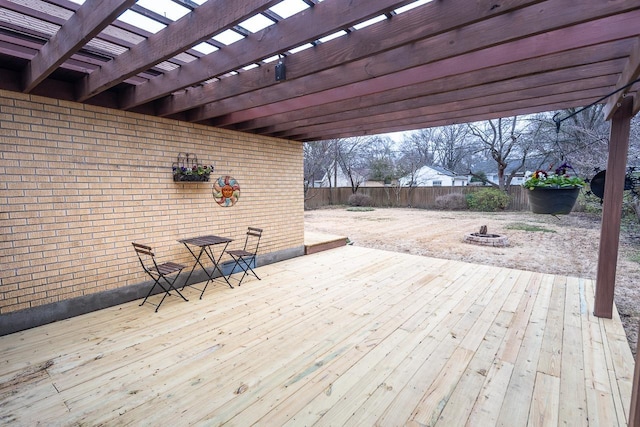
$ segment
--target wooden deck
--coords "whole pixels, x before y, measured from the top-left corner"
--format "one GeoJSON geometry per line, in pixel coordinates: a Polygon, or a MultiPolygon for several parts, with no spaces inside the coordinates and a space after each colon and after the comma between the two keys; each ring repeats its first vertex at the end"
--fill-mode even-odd
{"type": "Polygon", "coordinates": [[[225,285],[210,286],[202,301],[195,290],[186,289],[187,302],[172,296],[155,314],[151,305],[140,307],[134,302],[0,338],[0,423],[20,425],[191,425],[280,426],[341,425],[380,426],[410,425],[469,426],[581,425],[610,426],[626,425],[634,363],[620,321],[592,317],[593,287],[592,281],[347,246],[258,268],[262,281],[250,280],[231,290],[225,285]]]}

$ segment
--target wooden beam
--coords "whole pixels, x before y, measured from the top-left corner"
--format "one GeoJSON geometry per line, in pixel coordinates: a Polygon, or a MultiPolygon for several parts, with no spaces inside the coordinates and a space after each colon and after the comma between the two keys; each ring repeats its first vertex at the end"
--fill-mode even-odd
{"type": "MultiPolygon", "coordinates": [[[[197,121],[215,117],[214,124],[221,126],[308,107],[377,93],[430,80],[486,68],[490,68],[509,63],[551,54],[637,35],[636,22],[640,22],[640,10],[623,15],[614,16],[513,41],[455,56],[444,53],[445,59],[431,63],[438,50],[448,46],[447,38],[436,37],[411,46],[406,46],[360,61],[340,67],[341,71],[329,70],[277,86],[277,90],[260,90],[201,107],[191,113],[190,120],[197,121]],[[407,63],[409,59],[424,64],[397,71],[399,62],[407,63]]],[[[473,43],[465,39],[465,43],[473,43]]]]}
{"type": "Polygon", "coordinates": [[[130,77],[181,52],[199,42],[217,33],[232,27],[247,18],[278,3],[281,0],[247,0],[240,2],[233,0],[218,0],[204,3],[191,12],[104,65],[100,70],[85,77],[79,85],[78,92],[78,101],[84,101],[100,92],[110,88],[130,77]]]}
{"type": "MultiPolygon", "coordinates": [[[[325,139],[358,135],[371,135],[440,126],[469,123],[476,121],[539,113],[564,108],[584,106],[591,102],[595,93],[601,92],[601,90],[596,90],[591,93],[585,92],[585,96],[592,95],[585,99],[580,92],[558,96],[554,95],[538,98],[536,103],[533,99],[509,102],[494,105],[489,108],[485,106],[477,108],[461,109],[440,114],[424,115],[413,115],[412,112],[407,112],[408,117],[396,120],[377,122],[372,120],[345,122],[314,127],[302,128],[298,134],[288,131],[286,137],[294,140],[325,139]]],[[[276,134],[272,136],[283,137],[286,135],[276,134]]]]}
{"type": "Polygon", "coordinates": [[[605,183],[599,252],[594,311],[595,316],[608,318],[612,317],[619,238],[623,195],[629,145],[630,123],[632,116],[633,99],[628,97],[623,99],[621,105],[614,114],[611,125],[607,171],[605,183]]]}
{"type": "MultiPolygon", "coordinates": [[[[297,140],[318,139],[327,139],[339,137],[346,137],[356,135],[368,135],[395,132],[456,124],[461,124],[496,118],[532,114],[565,108],[585,106],[592,101],[593,97],[583,98],[579,92],[560,97],[550,96],[541,97],[535,102],[508,102],[488,108],[484,107],[471,109],[460,109],[448,112],[423,116],[418,115],[397,120],[377,122],[369,121],[336,123],[339,127],[329,125],[315,128],[315,132],[311,133],[309,128],[301,128],[297,135],[288,136],[288,138],[297,140]]],[[[281,137],[280,133],[272,136],[281,137]]]]}
{"type": "Polygon", "coordinates": [[[308,125],[320,122],[334,121],[336,117],[344,120],[368,115],[378,106],[384,107],[386,111],[398,111],[405,103],[416,107],[433,105],[504,92],[520,90],[537,92],[537,97],[543,92],[539,88],[552,84],[565,83],[564,92],[578,89],[581,81],[616,74],[620,67],[623,59],[616,59],[593,64],[564,68],[546,73],[536,72],[537,66],[554,61],[563,62],[562,55],[553,55],[553,57],[542,60],[525,61],[493,69],[491,74],[481,70],[392,90],[379,95],[346,100],[335,103],[288,112],[282,115],[265,117],[237,124],[235,129],[244,130],[271,127],[279,131],[299,125],[308,125]],[[500,76],[501,80],[495,80],[495,76],[500,76]]]}
{"type": "MultiPolygon", "coordinates": [[[[482,91],[472,90],[460,95],[460,99],[442,94],[425,97],[425,105],[421,106],[422,102],[407,103],[404,110],[397,110],[405,103],[401,102],[375,107],[369,107],[361,110],[345,111],[344,118],[337,113],[316,118],[310,118],[288,122],[283,119],[283,124],[256,128],[251,130],[257,133],[282,137],[286,137],[296,130],[304,129],[308,131],[315,129],[321,129],[323,125],[331,124],[331,127],[341,127],[345,124],[350,123],[355,125],[368,121],[374,124],[379,125],[384,122],[376,121],[376,118],[396,117],[400,120],[417,117],[441,120],[448,116],[453,118],[473,111],[473,115],[477,116],[484,110],[488,112],[494,112],[496,105],[510,102],[530,100],[531,106],[545,110],[549,110],[538,103],[543,100],[557,105],[557,97],[565,94],[567,101],[575,98],[584,99],[589,95],[595,95],[596,99],[607,87],[595,80],[590,80],[589,85],[594,87],[588,91],[584,86],[572,92],[566,89],[582,86],[583,82],[565,83],[545,86],[545,89],[557,88],[559,92],[551,97],[541,96],[539,91],[535,96],[528,95],[524,96],[519,92],[509,92],[502,94],[490,94],[485,97],[475,96],[482,91]],[[432,103],[437,99],[443,99],[442,103],[432,103]],[[494,100],[496,104],[488,104],[488,99],[494,100]],[[370,116],[365,115],[367,111],[371,112],[370,116]],[[576,95],[579,89],[580,93],[576,95]]],[[[247,131],[234,125],[233,129],[247,131]]],[[[609,81],[615,77],[611,76],[609,81]]]]}
{"type": "MultiPolygon", "coordinates": [[[[630,21],[640,21],[640,10],[622,16],[616,16],[586,23],[499,45],[396,72],[321,91],[295,97],[291,92],[302,93],[320,85],[333,86],[331,74],[315,77],[320,83],[314,81],[313,77],[296,80],[289,89],[267,93],[262,96],[256,96],[260,91],[206,106],[195,110],[189,120],[198,121],[216,116],[212,123],[218,126],[222,126],[267,116],[273,114],[281,114],[297,109],[327,104],[347,99],[370,95],[402,87],[407,87],[431,80],[449,77],[457,74],[495,67],[501,65],[578,48],[584,44],[596,44],[627,37],[637,32],[637,28],[631,26],[630,21]],[[265,99],[270,100],[278,97],[280,101],[254,107],[255,103],[265,99]],[[221,111],[232,109],[237,111],[220,116],[221,111]]],[[[385,53],[374,59],[369,59],[366,64],[382,62],[381,66],[403,60],[396,54],[385,53]]],[[[377,75],[376,70],[371,70],[373,75],[377,75]]],[[[428,58],[428,52],[422,53],[428,58]]],[[[334,80],[341,79],[337,75],[334,80]]]]}
{"type": "MultiPolygon", "coordinates": [[[[184,88],[230,72],[301,45],[310,42],[378,15],[385,11],[398,8],[414,0],[406,0],[389,2],[389,0],[354,0],[348,3],[341,2],[324,2],[249,36],[225,48],[150,80],[144,84],[129,88],[123,95],[122,108],[127,109],[146,103],[184,88]]],[[[273,76],[271,76],[271,83],[275,83],[273,76]]],[[[193,91],[189,91],[189,96],[194,95],[193,91]]],[[[331,66],[328,61],[326,67],[331,66]]]]}
{"type": "MultiPolygon", "coordinates": [[[[637,32],[635,25],[639,17],[621,22],[621,16],[580,24],[572,28],[565,28],[572,22],[605,13],[606,8],[602,2],[588,4],[585,10],[578,12],[565,0],[555,0],[513,11],[509,14],[494,17],[408,45],[354,62],[347,64],[337,61],[341,66],[292,81],[288,81],[273,88],[260,90],[234,97],[233,101],[225,100],[204,106],[191,114],[192,120],[197,121],[259,106],[287,100],[302,94],[311,97],[316,92],[327,91],[342,85],[338,91],[344,94],[349,93],[352,85],[376,78],[381,79],[388,75],[393,79],[404,70],[476,51],[486,46],[494,46],[494,50],[485,50],[495,54],[494,63],[487,62],[489,58],[481,58],[488,67],[522,59],[524,55],[533,56],[566,50],[576,47],[619,39],[615,26],[626,26],[623,37],[635,36],[637,32]],[[512,41],[533,34],[539,34],[532,38],[536,45],[512,41]],[[501,50],[500,43],[516,43],[501,50]],[[531,25],[521,25],[530,21],[531,25]]],[[[225,92],[224,85],[211,85],[210,92],[225,92]]],[[[197,99],[201,102],[207,99],[212,102],[219,98],[205,96],[197,99]]],[[[347,39],[348,47],[355,48],[355,39],[347,39]]],[[[475,64],[465,64],[465,69],[469,70],[475,64]]],[[[218,124],[226,125],[224,116],[218,124]]],[[[390,25],[387,32],[392,32],[390,25]]],[[[287,69],[297,68],[293,65],[287,69]]]]}
{"type": "Polygon", "coordinates": [[[476,92],[473,98],[459,100],[452,94],[441,96],[435,96],[443,101],[426,106],[420,106],[422,99],[416,99],[414,103],[400,102],[388,109],[383,106],[366,109],[365,114],[352,115],[350,111],[345,111],[345,118],[340,118],[338,114],[332,115],[333,120],[323,120],[317,124],[306,123],[302,126],[296,127],[277,133],[279,137],[286,137],[297,134],[302,128],[307,133],[319,132],[323,130],[338,129],[369,123],[377,127],[386,123],[405,122],[414,119],[421,121],[427,117],[431,120],[441,120],[449,117],[464,116],[478,116],[485,112],[504,111],[508,116],[511,109],[541,106],[547,103],[554,104],[573,99],[579,92],[579,99],[597,99],[615,80],[615,76],[611,74],[608,78],[588,79],[583,82],[575,82],[583,87],[579,90],[570,91],[566,83],[548,85],[544,89],[553,94],[545,97],[540,97],[537,89],[519,90],[482,95],[482,91],[476,92]]]}
{"type": "MultiPolygon", "coordinates": [[[[530,100],[532,105],[539,105],[541,97],[555,104],[561,96],[572,96],[576,92],[582,92],[581,97],[593,96],[596,100],[615,80],[615,74],[610,74],[577,80],[563,81],[548,81],[543,84],[539,79],[532,76],[506,81],[487,84],[444,93],[437,93],[391,103],[374,105],[362,108],[353,107],[342,112],[306,118],[302,120],[294,120],[289,123],[283,123],[273,127],[280,131],[297,127],[306,127],[331,123],[335,125],[350,122],[357,123],[359,120],[377,122],[388,120],[401,119],[423,115],[443,115],[458,111],[467,111],[471,109],[478,112],[484,108],[489,112],[497,105],[509,102],[525,101],[530,100]],[[550,95],[540,96],[543,91],[550,95]],[[530,86],[534,82],[538,86],[530,86]]],[[[241,126],[235,129],[245,129],[241,126]]],[[[419,91],[424,89],[415,87],[419,91]]]]}
{"type": "Polygon", "coordinates": [[[27,66],[24,77],[24,92],[30,92],[59,66],[104,29],[124,11],[137,0],[88,0],[81,6],[76,11],[40,50],[27,66]]]}
{"type": "Polygon", "coordinates": [[[526,82],[533,87],[539,84],[550,84],[546,72],[558,76],[572,72],[576,80],[610,74],[613,66],[618,71],[622,65],[629,43],[617,41],[600,45],[550,55],[494,67],[488,72],[481,70],[429,81],[423,84],[399,88],[372,96],[346,100],[331,104],[292,111],[278,116],[269,116],[237,124],[236,128],[243,130],[262,128],[272,126],[282,127],[296,121],[313,119],[328,115],[362,109],[382,104],[387,104],[418,97],[432,96],[449,92],[457,92],[463,89],[513,79],[532,78],[526,82]]]}
{"type": "MultiPolygon", "coordinates": [[[[354,32],[337,40],[292,55],[287,58],[287,83],[301,77],[313,75],[322,79],[316,73],[333,68],[331,74],[336,84],[345,84],[355,81],[356,73],[362,79],[369,78],[362,65],[346,69],[345,64],[406,44],[452,30],[478,21],[479,17],[496,16],[527,4],[541,3],[539,0],[516,1],[502,2],[499,8],[494,8],[495,2],[481,0],[472,8],[467,0],[453,0],[445,2],[431,2],[405,13],[354,32]]],[[[221,100],[257,90],[271,87],[276,85],[272,67],[260,67],[234,76],[234,84],[211,84],[196,88],[191,88],[185,93],[177,94],[161,100],[158,104],[158,114],[165,116],[174,114],[196,106],[221,100]]],[[[432,59],[448,55],[448,46],[436,44],[429,54],[432,59]]],[[[389,65],[394,68],[398,67],[398,63],[389,65]]],[[[306,88],[303,93],[308,93],[310,89],[306,88]]]]}
{"type": "Polygon", "coordinates": [[[606,120],[610,120],[624,95],[630,91],[630,87],[625,90],[621,90],[620,89],[637,79],[640,75],[640,37],[636,37],[634,44],[631,48],[628,61],[624,68],[616,85],[614,90],[619,90],[617,93],[612,95],[606,102],[603,112],[606,120]]]}

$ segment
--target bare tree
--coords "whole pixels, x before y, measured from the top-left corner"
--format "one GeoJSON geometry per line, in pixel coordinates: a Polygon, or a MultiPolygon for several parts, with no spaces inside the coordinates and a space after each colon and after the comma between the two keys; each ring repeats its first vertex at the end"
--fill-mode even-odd
{"type": "Polygon", "coordinates": [[[522,133],[521,125],[517,116],[510,118],[500,118],[496,120],[489,120],[484,122],[468,125],[470,133],[474,136],[480,145],[480,149],[489,155],[497,163],[498,181],[497,186],[504,191],[510,183],[516,171],[520,170],[524,166],[530,146],[522,143],[521,135],[522,133]],[[506,171],[509,165],[515,163],[516,165],[511,175],[507,176],[506,171]]]}
{"type": "Polygon", "coordinates": [[[478,151],[466,141],[469,133],[469,127],[461,124],[455,124],[448,126],[438,128],[435,136],[433,149],[436,163],[451,171],[458,172],[469,169],[470,156],[473,151],[478,151]]]}
{"type": "Polygon", "coordinates": [[[338,139],[322,140],[324,141],[309,142],[304,144],[304,189],[305,199],[306,201],[309,187],[313,187],[317,181],[322,181],[322,185],[326,185],[330,188],[329,195],[329,203],[333,205],[333,191],[330,190],[335,187],[337,182],[338,168],[338,151],[342,140],[338,139]]]}
{"type": "Polygon", "coordinates": [[[424,130],[422,132],[405,135],[404,139],[400,142],[396,165],[396,170],[398,179],[395,183],[396,187],[395,191],[397,200],[402,187],[408,187],[407,194],[409,207],[410,206],[415,187],[418,185],[418,171],[424,166],[433,162],[433,155],[431,137],[433,130],[424,130]]]}
{"type": "Polygon", "coordinates": [[[313,142],[305,143],[303,147],[304,155],[304,175],[305,195],[307,189],[310,187],[314,187],[316,182],[323,179],[327,173],[331,165],[331,141],[319,141],[313,142]]]}
{"type": "Polygon", "coordinates": [[[361,137],[344,139],[337,140],[336,149],[337,156],[336,157],[337,162],[336,171],[339,166],[349,181],[351,187],[352,193],[356,193],[361,184],[365,181],[368,172],[366,163],[365,148],[369,138],[361,137]]]}
{"type": "Polygon", "coordinates": [[[556,120],[562,120],[557,134],[556,157],[560,163],[569,162],[578,173],[586,176],[593,173],[595,169],[605,169],[609,143],[610,123],[605,121],[602,112],[604,105],[595,105],[585,109],[579,109],[573,108],[560,111],[556,115],[556,120]]]}
{"type": "Polygon", "coordinates": [[[387,137],[375,136],[368,138],[364,151],[366,158],[366,163],[369,173],[369,179],[377,181],[382,181],[388,184],[397,178],[396,167],[396,157],[394,147],[394,141],[387,137]]]}
{"type": "Polygon", "coordinates": [[[421,167],[425,165],[430,165],[434,164],[435,160],[434,146],[437,134],[438,133],[437,128],[428,128],[406,134],[401,144],[403,153],[410,153],[414,158],[414,162],[421,167]]]}

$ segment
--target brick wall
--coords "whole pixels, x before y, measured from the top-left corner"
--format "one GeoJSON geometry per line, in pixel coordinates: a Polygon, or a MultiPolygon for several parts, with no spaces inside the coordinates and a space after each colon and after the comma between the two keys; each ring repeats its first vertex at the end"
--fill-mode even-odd
{"type": "Polygon", "coordinates": [[[0,219],[2,234],[0,245],[0,315],[135,284],[146,280],[131,246],[132,241],[146,242],[156,247],[159,258],[192,264],[191,256],[176,239],[204,234],[217,234],[239,239],[230,246],[239,246],[249,225],[265,228],[261,253],[276,253],[303,245],[303,152],[301,143],[250,135],[165,119],[0,90],[0,219]],[[173,183],[172,166],[180,152],[195,153],[201,163],[215,165],[213,176],[232,175],[241,185],[241,196],[236,206],[224,208],[217,205],[212,195],[212,183],[173,183]]]}

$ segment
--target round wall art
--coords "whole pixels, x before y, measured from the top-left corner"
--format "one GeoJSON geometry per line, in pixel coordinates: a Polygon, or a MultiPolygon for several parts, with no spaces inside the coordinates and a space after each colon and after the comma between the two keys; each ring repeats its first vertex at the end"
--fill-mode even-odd
{"type": "Polygon", "coordinates": [[[232,176],[222,176],[215,180],[213,188],[213,197],[220,206],[225,207],[233,206],[238,200],[240,196],[240,187],[238,182],[232,176]]]}

